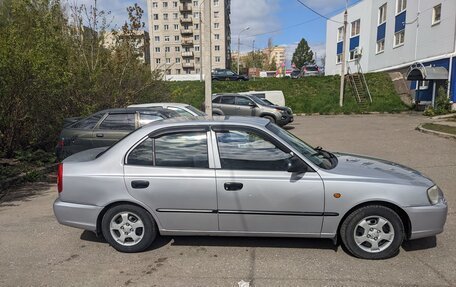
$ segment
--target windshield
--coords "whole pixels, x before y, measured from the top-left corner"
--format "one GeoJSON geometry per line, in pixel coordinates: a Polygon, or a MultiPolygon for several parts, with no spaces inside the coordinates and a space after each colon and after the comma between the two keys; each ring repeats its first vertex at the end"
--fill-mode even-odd
{"type": "Polygon", "coordinates": [[[265,100],[260,98],[256,96],[251,95],[250,98],[256,103],[260,105],[267,106],[271,105],[269,104],[271,103],[266,102],[265,100]]]}
{"type": "Polygon", "coordinates": [[[193,112],[198,116],[205,116],[207,115],[203,112],[199,110],[194,107],[189,105],[190,106],[186,106],[187,109],[193,112]]]}
{"type": "Polygon", "coordinates": [[[323,152],[319,149],[315,149],[292,134],[274,124],[270,123],[265,127],[268,129],[295,149],[302,155],[308,159],[313,163],[321,168],[325,169],[329,169],[333,168],[337,165],[337,161],[331,159],[335,156],[327,152],[323,152]]]}

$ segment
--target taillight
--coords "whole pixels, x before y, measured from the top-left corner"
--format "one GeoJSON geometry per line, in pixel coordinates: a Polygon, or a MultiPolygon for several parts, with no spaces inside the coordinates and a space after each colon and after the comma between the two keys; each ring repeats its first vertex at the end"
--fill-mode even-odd
{"type": "Polygon", "coordinates": [[[58,167],[57,182],[58,193],[61,193],[63,189],[63,163],[59,163],[58,167]]]}

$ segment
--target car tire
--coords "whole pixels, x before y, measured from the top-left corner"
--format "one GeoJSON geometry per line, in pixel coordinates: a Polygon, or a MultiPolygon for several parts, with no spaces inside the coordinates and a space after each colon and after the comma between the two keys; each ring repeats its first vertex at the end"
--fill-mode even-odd
{"type": "Polygon", "coordinates": [[[263,116],[263,118],[267,119],[272,123],[276,123],[276,121],[274,117],[273,116],[265,115],[267,116],[263,116]]]}
{"type": "Polygon", "coordinates": [[[110,245],[120,252],[131,253],[139,252],[143,251],[149,247],[155,239],[157,235],[157,228],[155,222],[149,212],[138,206],[127,204],[122,204],[110,208],[104,215],[102,219],[102,232],[104,237],[110,245]]]}
{"type": "Polygon", "coordinates": [[[358,209],[349,214],[342,224],[340,230],[340,236],[343,243],[347,250],[353,255],[358,258],[376,260],[389,258],[395,256],[399,251],[399,249],[405,237],[404,226],[402,221],[398,214],[393,210],[387,207],[379,205],[370,205],[358,209]]]}

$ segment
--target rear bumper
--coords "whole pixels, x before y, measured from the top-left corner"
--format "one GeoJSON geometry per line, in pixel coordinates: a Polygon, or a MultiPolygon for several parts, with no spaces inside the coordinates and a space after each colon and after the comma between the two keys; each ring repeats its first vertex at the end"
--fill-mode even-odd
{"type": "Polygon", "coordinates": [[[436,235],[443,232],[444,225],[446,221],[448,208],[446,202],[430,206],[411,207],[403,208],[410,218],[411,226],[411,235],[409,239],[415,239],[427,237],[436,235]]]}
{"type": "Polygon", "coordinates": [[[98,215],[99,215],[103,208],[98,206],[78,204],[65,202],[61,201],[58,197],[55,201],[53,205],[54,214],[60,224],[87,230],[92,231],[96,231],[98,215]]]}

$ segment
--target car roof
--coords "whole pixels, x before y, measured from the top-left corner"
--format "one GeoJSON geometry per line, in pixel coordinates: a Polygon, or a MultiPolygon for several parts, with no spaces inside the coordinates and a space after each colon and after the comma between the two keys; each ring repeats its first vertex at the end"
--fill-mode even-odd
{"type": "Polygon", "coordinates": [[[128,108],[138,108],[145,107],[143,108],[152,107],[171,106],[180,107],[185,107],[189,106],[189,104],[183,103],[178,103],[167,102],[163,103],[152,103],[136,104],[128,106],[128,108]]]}
{"type": "Polygon", "coordinates": [[[163,112],[168,113],[169,111],[168,109],[160,108],[158,107],[153,109],[149,109],[144,107],[130,107],[126,108],[119,108],[107,109],[97,112],[98,113],[112,113],[110,114],[117,113],[122,113],[139,112],[143,112],[141,111],[148,112],[155,112],[159,113],[163,112]]]}
{"type": "Polygon", "coordinates": [[[253,117],[231,116],[216,116],[212,117],[206,116],[199,117],[178,117],[170,118],[159,121],[153,122],[145,126],[149,126],[155,129],[167,127],[179,126],[192,125],[241,125],[262,126],[266,126],[270,121],[267,119],[259,117],[253,117]]]}

